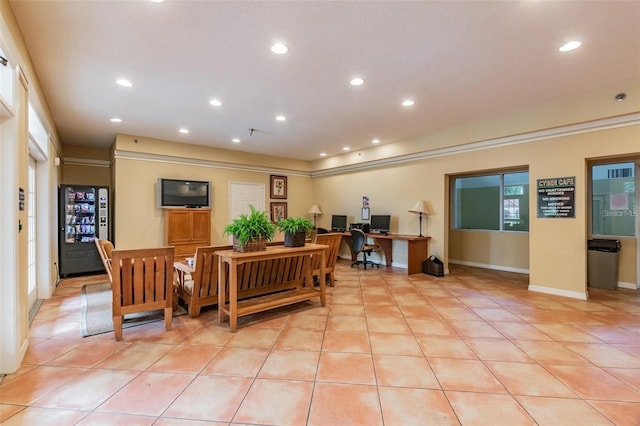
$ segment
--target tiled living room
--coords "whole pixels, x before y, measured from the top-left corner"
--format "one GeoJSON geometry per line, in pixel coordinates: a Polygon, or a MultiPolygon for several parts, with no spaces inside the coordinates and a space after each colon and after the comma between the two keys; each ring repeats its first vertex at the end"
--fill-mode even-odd
{"type": "Polygon", "coordinates": [[[107,279],[102,275],[64,279],[50,300],[45,300],[31,326],[30,346],[21,370],[4,378],[0,387],[0,422],[7,425],[79,424],[178,425],[225,424],[282,425],[408,425],[412,424],[513,425],[639,425],[640,416],[640,296],[635,291],[590,289],[588,302],[527,291],[528,275],[452,265],[449,275],[439,278],[422,274],[407,276],[403,269],[352,269],[347,261],[338,262],[335,287],[329,287],[327,307],[305,303],[240,319],[238,331],[231,333],[227,324],[218,325],[216,309],[205,309],[199,317],[177,316],[167,333],[161,321],[124,329],[124,340],[116,343],[113,332],[82,338],[80,331],[80,293],[82,285],[107,279]]]}

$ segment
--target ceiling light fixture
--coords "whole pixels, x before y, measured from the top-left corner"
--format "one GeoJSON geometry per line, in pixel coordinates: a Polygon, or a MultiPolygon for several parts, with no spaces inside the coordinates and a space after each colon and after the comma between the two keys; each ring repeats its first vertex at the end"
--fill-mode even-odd
{"type": "Polygon", "coordinates": [[[113,118],[112,118],[109,120],[113,123],[121,123],[122,121],[122,119],[115,117],[113,118]]]}
{"type": "Polygon", "coordinates": [[[341,149],[344,151],[350,151],[350,147],[348,146],[346,146],[341,149]]]}
{"type": "Polygon", "coordinates": [[[615,98],[616,101],[621,102],[625,100],[627,95],[625,94],[627,93],[620,93],[616,95],[615,98]]]}
{"type": "Polygon", "coordinates": [[[133,84],[128,80],[126,79],[119,79],[115,81],[117,82],[116,83],[121,86],[126,87],[132,87],[133,84]]]}
{"type": "Polygon", "coordinates": [[[380,140],[378,139],[373,139],[372,142],[372,144],[379,144],[380,142],[380,140]]]}
{"type": "Polygon", "coordinates": [[[242,141],[238,138],[233,138],[232,141],[234,143],[239,143],[242,141]]]}
{"type": "Polygon", "coordinates": [[[358,77],[354,78],[349,83],[354,86],[359,86],[364,84],[364,80],[362,78],[358,77]]]}
{"type": "Polygon", "coordinates": [[[184,134],[188,134],[189,132],[189,130],[185,128],[180,128],[179,131],[179,133],[184,134]]]}
{"type": "Polygon", "coordinates": [[[283,115],[279,115],[274,118],[278,121],[286,121],[286,117],[283,115]]]}
{"type": "Polygon", "coordinates": [[[567,52],[571,51],[580,47],[582,43],[579,41],[574,40],[568,42],[561,46],[558,50],[561,52],[567,52]]]}
{"type": "Polygon", "coordinates": [[[212,99],[210,102],[210,105],[215,106],[217,107],[222,105],[222,102],[220,100],[216,99],[212,99]]]}
{"type": "Polygon", "coordinates": [[[327,153],[326,152],[322,152],[321,151],[320,156],[323,157],[327,156],[327,153]]]}
{"type": "Polygon", "coordinates": [[[411,106],[412,106],[416,103],[413,100],[409,99],[402,101],[402,106],[408,107],[411,106]]]}
{"type": "Polygon", "coordinates": [[[286,54],[288,51],[288,47],[282,43],[276,43],[271,46],[271,51],[276,54],[283,55],[281,54],[286,54]]]}

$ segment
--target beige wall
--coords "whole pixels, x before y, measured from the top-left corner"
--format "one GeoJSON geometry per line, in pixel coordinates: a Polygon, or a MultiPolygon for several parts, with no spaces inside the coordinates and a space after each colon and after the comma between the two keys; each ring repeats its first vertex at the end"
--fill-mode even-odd
{"type": "MultiPolygon", "coordinates": [[[[506,256],[500,261],[499,266],[529,269],[532,288],[543,291],[554,289],[557,293],[575,297],[585,296],[586,289],[587,191],[587,163],[589,159],[607,156],[640,155],[640,125],[624,127],[449,155],[441,155],[375,169],[358,170],[313,179],[313,202],[318,203],[324,214],[318,218],[319,226],[329,226],[331,214],[349,214],[349,221],[358,221],[362,194],[371,196],[371,213],[392,214],[392,232],[417,234],[418,217],[406,211],[420,198],[430,202],[434,214],[427,219],[427,233],[432,237],[430,251],[448,263],[450,234],[455,254],[464,253],[462,260],[474,261],[479,258],[495,263],[498,255],[514,249],[525,252],[528,238],[528,261],[517,255],[506,256]],[[530,202],[531,227],[528,235],[476,233],[464,236],[473,238],[467,241],[464,248],[459,247],[461,234],[449,232],[448,176],[463,173],[518,167],[529,168],[531,188],[535,188],[537,179],[567,176],[576,176],[576,217],[571,219],[545,219],[536,217],[537,201],[530,202]]],[[[621,256],[621,280],[635,282],[635,255],[631,245],[627,244],[626,256],[621,256]]],[[[394,262],[406,263],[406,254],[394,247],[394,262]]]]}
{"type": "Polygon", "coordinates": [[[528,273],[529,267],[529,234],[521,232],[502,232],[478,230],[458,230],[452,229],[449,233],[449,246],[448,255],[451,262],[456,261],[460,263],[496,269],[510,270],[515,272],[528,273]]]}
{"type": "Polygon", "coordinates": [[[114,241],[117,248],[127,248],[164,245],[166,241],[163,209],[157,207],[157,181],[160,177],[181,179],[208,180],[212,185],[211,235],[213,244],[226,244],[228,239],[223,233],[223,229],[229,222],[229,183],[234,182],[256,183],[265,185],[265,209],[269,214],[269,188],[270,174],[283,174],[288,176],[288,200],[273,200],[288,202],[288,216],[312,217],[307,212],[311,206],[311,180],[308,174],[293,170],[283,172],[282,165],[292,166],[305,165],[307,163],[252,155],[244,156],[237,152],[238,163],[236,169],[225,167],[215,163],[222,158],[229,162],[232,158],[229,153],[216,149],[209,149],[184,144],[146,139],[143,144],[153,145],[154,156],[141,155],[134,158],[130,153],[128,158],[118,157],[131,141],[127,135],[116,139],[116,152],[114,161],[115,227],[114,241]],[[255,165],[260,164],[260,170],[243,169],[242,163],[255,165]]]}

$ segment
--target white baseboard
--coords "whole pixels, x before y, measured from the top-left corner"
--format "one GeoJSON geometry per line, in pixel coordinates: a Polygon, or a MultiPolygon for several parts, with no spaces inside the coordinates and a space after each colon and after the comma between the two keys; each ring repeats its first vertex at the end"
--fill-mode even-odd
{"type": "Polygon", "coordinates": [[[449,259],[448,262],[452,264],[458,264],[468,266],[483,268],[487,269],[518,273],[525,274],[530,274],[528,269],[508,267],[508,266],[497,265],[487,264],[472,262],[464,261],[453,259],[449,259]]]}
{"type": "Polygon", "coordinates": [[[531,291],[555,295],[577,299],[584,300],[588,299],[588,292],[577,292],[558,289],[535,285],[528,285],[528,290],[531,291]]]}
{"type": "Polygon", "coordinates": [[[638,290],[638,288],[637,284],[633,283],[623,282],[618,281],[617,286],[619,288],[621,288],[633,290],[638,290]]]}

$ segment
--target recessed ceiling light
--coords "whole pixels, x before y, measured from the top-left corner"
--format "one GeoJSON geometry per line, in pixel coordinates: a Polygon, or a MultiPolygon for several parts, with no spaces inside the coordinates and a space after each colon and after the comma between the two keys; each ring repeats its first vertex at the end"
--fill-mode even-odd
{"type": "Polygon", "coordinates": [[[286,117],[282,115],[279,115],[274,118],[278,121],[285,121],[286,119],[286,117]]]}
{"type": "Polygon", "coordinates": [[[561,46],[559,49],[560,52],[566,52],[571,51],[580,47],[582,43],[578,41],[573,40],[575,41],[570,41],[561,46]]]}
{"type": "Polygon", "coordinates": [[[285,45],[281,43],[276,43],[271,46],[271,51],[276,54],[283,55],[281,54],[286,54],[288,51],[288,47],[285,45]]]}
{"type": "Polygon", "coordinates": [[[341,149],[344,151],[350,151],[350,147],[348,146],[346,146],[341,149]]]}
{"type": "Polygon", "coordinates": [[[234,143],[239,143],[242,141],[238,138],[233,138],[232,141],[234,143]]]}
{"type": "Polygon", "coordinates": [[[627,93],[620,93],[616,95],[615,98],[616,101],[621,102],[625,100],[627,95],[625,94],[627,93]]]}
{"type": "Polygon", "coordinates": [[[128,80],[124,79],[119,79],[115,82],[119,85],[125,87],[132,87],[133,84],[128,80]]]}
{"type": "Polygon", "coordinates": [[[407,99],[402,102],[402,106],[409,107],[407,106],[412,106],[416,103],[414,101],[410,99],[407,99]]]}
{"type": "Polygon", "coordinates": [[[350,81],[350,84],[355,86],[359,86],[364,84],[364,80],[362,78],[358,77],[354,78],[350,81]]]}
{"type": "Polygon", "coordinates": [[[323,157],[327,156],[327,153],[326,152],[322,152],[321,151],[320,156],[323,157]]]}
{"type": "Polygon", "coordinates": [[[150,2],[155,3],[162,3],[166,0],[149,0],[150,2]]]}
{"type": "Polygon", "coordinates": [[[380,142],[380,140],[378,139],[373,139],[372,142],[374,144],[379,144],[380,142]]]}
{"type": "Polygon", "coordinates": [[[122,121],[122,119],[115,117],[113,118],[111,118],[110,121],[114,123],[121,123],[122,121]]]}
{"type": "Polygon", "coordinates": [[[185,128],[180,128],[179,131],[179,133],[184,134],[188,134],[189,132],[189,130],[185,128]]]}
{"type": "Polygon", "coordinates": [[[222,104],[222,102],[220,100],[216,99],[212,99],[210,102],[211,105],[214,106],[221,106],[222,104]]]}

